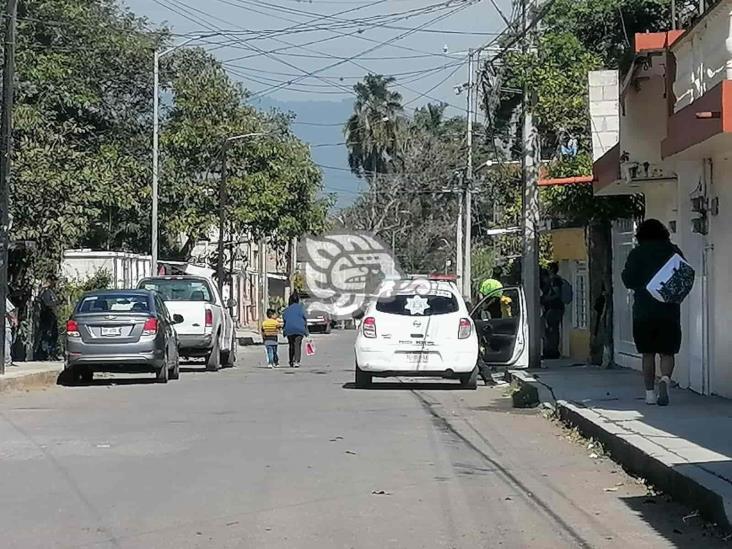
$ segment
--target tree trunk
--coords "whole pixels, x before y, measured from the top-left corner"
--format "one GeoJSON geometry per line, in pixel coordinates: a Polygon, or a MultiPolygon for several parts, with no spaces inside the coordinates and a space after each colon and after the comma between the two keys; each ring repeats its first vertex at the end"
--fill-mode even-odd
{"type": "Polygon", "coordinates": [[[607,222],[598,222],[589,224],[587,231],[587,238],[589,257],[589,303],[591,307],[590,363],[598,365],[605,364],[613,358],[613,324],[612,245],[611,224],[607,222]]]}

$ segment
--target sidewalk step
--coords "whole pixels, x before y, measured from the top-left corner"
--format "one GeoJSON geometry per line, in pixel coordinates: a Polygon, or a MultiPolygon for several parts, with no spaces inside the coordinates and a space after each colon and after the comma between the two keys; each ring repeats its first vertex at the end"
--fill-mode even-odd
{"type": "Polygon", "coordinates": [[[715,454],[712,450],[679,437],[679,442],[684,448],[683,452],[670,449],[654,442],[654,427],[648,425],[646,429],[650,435],[628,426],[626,421],[619,421],[605,415],[581,401],[572,401],[555,397],[553,388],[540,379],[544,374],[540,372],[536,375],[524,370],[507,371],[507,379],[520,386],[530,386],[535,389],[542,404],[554,410],[563,423],[579,430],[582,435],[600,442],[611,458],[631,474],[643,478],[675,499],[700,511],[705,518],[727,529],[732,528],[732,478],[725,478],[712,466],[732,463],[728,455],[715,454]],[[716,461],[710,461],[716,455],[716,461]]]}

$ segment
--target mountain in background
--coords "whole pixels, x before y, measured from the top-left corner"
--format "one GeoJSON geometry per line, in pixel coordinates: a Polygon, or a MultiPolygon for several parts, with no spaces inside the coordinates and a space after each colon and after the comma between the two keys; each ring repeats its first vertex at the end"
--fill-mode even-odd
{"type": "Polygon", "coordinates": [[[349,170],[345,145],[333,145],[344,142],[343,128],[353,109],[352,99],[344,99],[340,101],[280,101],[269,98],[262,98],[254,103],[258,108],[265,109],[275,108],[284,112],[293,112],[296,117],[292,126],[296,135],[311,146],[313,159],[323,170],[325,191],[337,196],[336,208],[342,208],[349,205],[357,196],[361,183],[349,170]]]}

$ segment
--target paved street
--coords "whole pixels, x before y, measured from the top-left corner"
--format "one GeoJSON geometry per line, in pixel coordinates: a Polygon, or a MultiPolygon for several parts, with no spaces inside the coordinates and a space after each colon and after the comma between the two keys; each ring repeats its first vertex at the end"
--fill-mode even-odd
{"type": "Polygon", "coordinates": [[[144,548],[404,548],[723,547],[719,538],[709,539],[698,518],[681,519],[692,511],[650,495],[609,460],[592,459],[584,445],[568,440],[565,432],[533,410],[512,410],[502,388],[479,387],[478,391],[453,390],[452,383],[378,381],[375,390],[352,389],[352,331],[316,337],[317,356],[306,360],[301,370],[263,368],[263,347],[244,347],[237,368],[213,374],[187,367],[180,380],[164,386],[143,380],[103,379],[91,386],[4,395],[0,401],[0,546],[22,548],[81,547],[144,548]]]}

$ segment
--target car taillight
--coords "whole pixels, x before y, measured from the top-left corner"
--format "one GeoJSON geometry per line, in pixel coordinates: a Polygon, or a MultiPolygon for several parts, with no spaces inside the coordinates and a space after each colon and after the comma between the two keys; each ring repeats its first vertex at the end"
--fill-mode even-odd
{"type": "Polygon", "coordinates": [[[146,320],[144,325],[142,334],[146,336],[155,335],[158,330],[158,322],[157,318],[151,317],[146,320]]]}
{"type": "Polygon", "coordinates": [[[213,327],[213,310],[207,307],[205,310],[205,327],[213,327]]]}
{"type": "Polygon", "coordinates": [[[370,338],[374,338],[377,336],[376,329],[376,322],[374,317],[368,317],[363,320],[363,332],[364,336],[370,338]]]}
{"type": "Polygon", "coordinates": [[[66,324],[66,330],[67,336],[76,337],[80,337],[78,323],[74,320],[69,319],[66,324]]]}
{"type": "Polygon", "coordinates": [[[471,334],[472,330],[472,325],[469,319],[465,318],[461,318],[459,324],[458,339],[464,339],[468,338],[471,334]]]}

